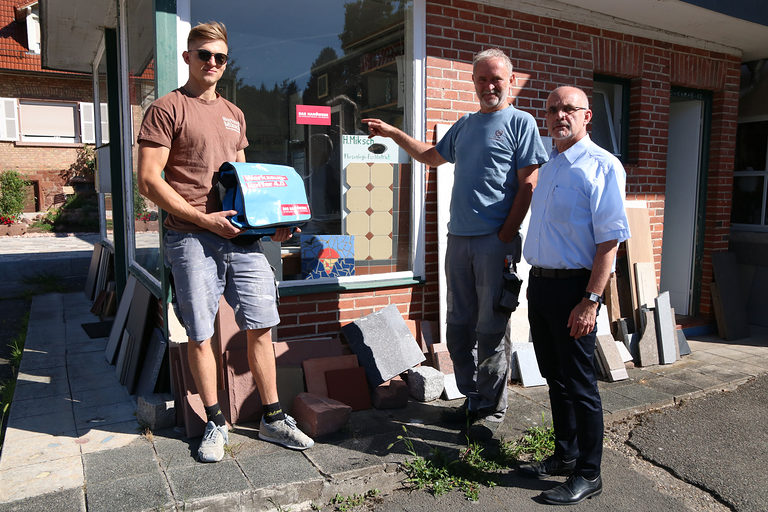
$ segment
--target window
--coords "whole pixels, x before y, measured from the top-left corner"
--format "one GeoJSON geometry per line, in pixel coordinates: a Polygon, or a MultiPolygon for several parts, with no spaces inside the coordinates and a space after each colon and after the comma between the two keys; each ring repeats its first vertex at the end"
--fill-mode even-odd
{"type": "MultiPolygon", "coordinates": [[[[80,128],[82,136],[82,142],[93,144],[95,143],[95,129],[94,124],[95,120],[93,103],[79,103],[80,113],[80,128]]],[[[108,143],[109,139],[108,108],[106,103],[100,103],[100,114],[101,136],[102,140],[100,145],[108,143]]]]}
{"type": "Polygon", "coordinates": [[[738,125],[736,152],[736,169],[734,176],[731,221],[737,228],[768,231],[768,209],[766,204],[768,191],[768,121],[745,123],[738,125]]]}
{"type": "MultiPolygon", "coordinates": [[[[370,141],[361,118],[379,118],[411,133],[408,110],[411,80],[406,19],[411,3],[370,0],[335,2],[308,2],[300,0],[288,0],[278,3],[233,0],[225,11],[206,0],[190,0],[191,26],[214,18],[226,24],[229,35],[229,63],[217,90],[244,111],[249,145],[246,149],[246,161],[280,164],[293,167],[303,178],[313,219],[302,228],[302,235],[353,237],[355,277],[412,270],[411,263],[411,160],[390,141],[370,141]],[[297,121],[297,107],[327,112],[326,125],[297,121]],[[381,143],[371,150],[372,142],[381,143]]],[[[283,281],[304,279],[300,239],[296,238],[282,244],[280,263],[283,281]]]]}
{"type": "Polygon", "coordinates": [[[628,127],[629,93],[629,81],[611,77],[599,77],[594,78],[592,107],[593,117],[591,122],[592,140],[601,147],[609,151],[621,160],[626,162],[626,154],[628,127]]]}
{"type": "Polygon", "coordinates": [[[65,103],[19,100],[19,116],[21,137],[21,141],[34,142],[74,143],[80,142],[78,104],[74,103],[65,103]]]}

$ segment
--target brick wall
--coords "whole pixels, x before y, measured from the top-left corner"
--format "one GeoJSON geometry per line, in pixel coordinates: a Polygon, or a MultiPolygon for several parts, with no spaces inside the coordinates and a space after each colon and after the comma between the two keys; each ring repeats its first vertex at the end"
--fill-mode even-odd
{"type": "MultiPolygon", "coordinates": [[[[0,141],[0,171],[11,169],[19,171],[26,179],[38,182],[39,190],[39,208],[43,211],[57,203],[63,202],[63,186],[67,183],[59,174],[70,167],[77,158],[79,145],[31,144],[0,141]]],[[[0,72],[0,97],[32,99],[75,101],[92,101],[92,85],[89,77],[66,78],[45,76],[34,74],[4,73],[0,72]]]]}
{"type": "MultiPolygon", "coordinates": [[[[539,120],[542,135],[547,134],[543,122],[547,94],[558,85],[577,85],[591,95],[594,73],[630,79],[630,119],[627,188],[628,200],[646,200],[650,209],[657,277],[660,272],[664,207],[668,113],[671,87],[678,86],[712,91],[713,102],[707,185],[704,251],[702,283],[711,281],[711,252],[727,250],[739,81],[739,58],[732,56],[668,43],[462,0],[435,0],[427,3],[427,25],[426,100],[427,140],[433,140],[435,123],[450,124],[466,112],[478,110],[471,80],[471,59],[476,52],[494,46],[509,51],[518,81],[512,92],[515,106],[528,111],[539,120]]],[[[427,172],[427,275],[430,283],[437,277],[435,171],[427,172]]],[[[710,295],[703,290],[700,306],[701,314],[711,315],[710,295]]],[[[436,287],[427,286],[424,293],[425,304],[437,304],[436,287]]]]}

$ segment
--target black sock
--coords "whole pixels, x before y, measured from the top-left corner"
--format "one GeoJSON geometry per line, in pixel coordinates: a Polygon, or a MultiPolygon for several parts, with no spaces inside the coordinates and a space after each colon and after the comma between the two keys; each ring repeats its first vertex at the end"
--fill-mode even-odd
{"type": "Polygon", "coordinates": [[[218,403],[209,406],[205,406],[207,421],[212,421],[218,426],[223,426],[226,424],[225,419],[218,403]]]}
{"type": "Polygon", "coordinates": [[[285,414],[281,407],[279,401],[272,404],[268,404],[263,406],[263,418],[266,423],[270,423],[281,420],[285,419],[285,414]]]}

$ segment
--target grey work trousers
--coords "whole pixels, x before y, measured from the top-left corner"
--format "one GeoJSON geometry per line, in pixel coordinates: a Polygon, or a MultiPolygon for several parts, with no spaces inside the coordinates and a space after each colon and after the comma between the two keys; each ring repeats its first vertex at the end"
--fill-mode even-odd
{"type": "Polygon", "coordinates": [[[458,388],[468,399],[468,408],[472,411],[481,411],[501,418],[507,409],[507,396],[506,385],[509,375],[508,356],[504,338],[510,313],[499,309],[498,304],[503,288],[504,259],[510,254],[515,262],[519,261],[522,247],[522,238],[519,234],[511,243],[504,243],[494,234],[472,237],[448,235],[445,267],[447,286],[447,316],[446,337],[447,345],[453,364],[458,388]]]}

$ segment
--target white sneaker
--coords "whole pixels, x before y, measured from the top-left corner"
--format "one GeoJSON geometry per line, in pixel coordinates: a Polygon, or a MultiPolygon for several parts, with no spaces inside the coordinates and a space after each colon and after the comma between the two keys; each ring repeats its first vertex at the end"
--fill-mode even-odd
{"type": "Polygon", "coordinates": [[[304,450],[314,446],[314,441],[297,427],[295,420],[291,416],[286,414],[286,419],[268,423],[262,418],[259,429],[259,438],[265,441],[275,443],[294,450],[304,450]]]}
{"type": "Polygon", "coordinates": [[[217,462],[221,461],[224,455],[224,448],[228,441],[228,434],[226,426],[218,426],[212,421],[207,421],[206,428],[201,443],[198,450],[198,460],[201,462],[217,462]]]}

